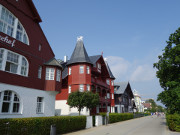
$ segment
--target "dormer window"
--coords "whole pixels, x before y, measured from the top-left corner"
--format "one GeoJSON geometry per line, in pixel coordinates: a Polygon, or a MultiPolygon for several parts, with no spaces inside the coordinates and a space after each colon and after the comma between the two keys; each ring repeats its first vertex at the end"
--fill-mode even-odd
{"type": "Polygon", "coordinates": [[[7,9],[0,4],[0,32],[2,32],[22,42],[28,45],[29,45],[29,42],[27,34],[25,30],[19,20],[7,9]]]}
{"type": "Polygon", "coordinates": [[[101,64],[99,63],[97,63],[97,68],[98,72],[101,72],[101,64]]]}

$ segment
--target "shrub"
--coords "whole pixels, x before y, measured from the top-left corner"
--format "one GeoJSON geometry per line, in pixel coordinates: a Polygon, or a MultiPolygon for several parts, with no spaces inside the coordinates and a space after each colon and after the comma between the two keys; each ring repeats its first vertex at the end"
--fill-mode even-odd
{"type": "Polygon", "coordinates": [[[172,114],[170,115],[166,115],[166,118],[167,124],[170,130],[180,132],[180,114],[172,114]]]}
{"type": "Polygon", "coordinates": [[[123,121],[131,119],[133,119],[133,114],[131,113],[110,113],[109,116],[109,122],[112,123],[123,121]]]}
{"type": "Polygon", "coordinates": [[[57,116],[55,117],[46,117],[28,118],[19,118],[5,119],[1,119],[0,122],[0,131],[1,135],[6,135],[4,134],[12,135],[15,133],[19,135],[49,135],[50,133],[50,128],[52,124],[56,125],[56,130],[57,134],[61,134],[70,132],[82,129],[85,129],[86,125],[86,116],[57,116]]]}
{"type": "Polygon", "coordinates": [[[144,113],[140,112],[135,112],[134,117],[135,118],[143,117],[144,115],[144,113]]]}

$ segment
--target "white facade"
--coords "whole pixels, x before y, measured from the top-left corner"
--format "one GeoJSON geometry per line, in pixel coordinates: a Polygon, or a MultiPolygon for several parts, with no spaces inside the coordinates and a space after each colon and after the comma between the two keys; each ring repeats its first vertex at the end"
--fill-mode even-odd
{"type": "MultiPolygon", "coordinates": [[[[50,91],[46,91],[35,89],[23,87],[12,85],[1,83],[0,84],[0,93],[4,93],[4,91],[11,91],[17,95],[19,99],[20,103],[19,109],[18,113],[7,112],[5,113],[0,112],[0,118],[16,118],[33,117],[39,117],[50,116],[54,116],[55,114],[55,97],[57,93],[58,92],[50,91]],[[42,99],[42,103],[37,101],[39,97],[42,99]],[[37,106],[40,104],[39,109],[37,106]]],[[[0,100],[0,105],[1,109],[3,105],[3,99],[2,94],[0,100]]],[[[11,105],[12,107],[12,103],[10,103],[11,105]]],[[[13,102],[13,101],[14,100],[10,101],[13,102]]]]}
{"type": "MultiPolygon", "coordinates": [[[[67,104],[67,100],[56,100],[55,103],[55,107],[56,111],[55,115],[57,116],[64,115],[76,116],[79,115],[78,109],[76,108],[69,108],[71,107],[67,104]]],[[[80,115],[89,115],[89,109],[85,108],[83,108],[80,113],[80,115]]]]}
{"type": "Polygon", "coordinates": [[[139,112],[144,112],[144,107],[142,103],[141,97],[140,96],[136,90],[133,91],[135,104],[137,108],[138,113],[139,112]]]}

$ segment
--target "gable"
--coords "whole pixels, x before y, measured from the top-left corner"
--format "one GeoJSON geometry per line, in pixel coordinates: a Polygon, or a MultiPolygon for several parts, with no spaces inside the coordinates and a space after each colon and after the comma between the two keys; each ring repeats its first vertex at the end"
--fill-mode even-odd
{"type": "Polygon", "coordinates": [[[31,18],[35,21],[38,22],[42,22],[42,21],[38,13],[36,8],[35,7],[34,2],[33,4],[32,0],[6,0],[6,2],[2,2],[2,3],[6,8],[8,4],[9,5],[15,7],[15,10],[17,10],[17,9],[21,12],[27,16],[31,18]]]}
{"type": "Polygon", "coordinates": [[[101,72],[103,77],[111,78],[110,77],[110,76],[105,62],[103,58],[103,56],[102,56],[97,60],[96,65],[99,64],[97,63],[101,64],[101,72]]]}

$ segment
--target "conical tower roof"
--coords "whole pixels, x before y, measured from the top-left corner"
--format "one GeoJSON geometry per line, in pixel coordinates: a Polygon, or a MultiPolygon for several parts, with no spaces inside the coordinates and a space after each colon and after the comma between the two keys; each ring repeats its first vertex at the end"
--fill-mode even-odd
{"type": "Polygon", "coordinates": [[[89,57],[84,46],[84,44],[82,38],[84,37],[78,37],[77,40],[76,46],[72,55],[70,59],[67,64],[68,65],[76,63],[87,63],[92,64],[92,62],[91,62],[89,57]]]}

